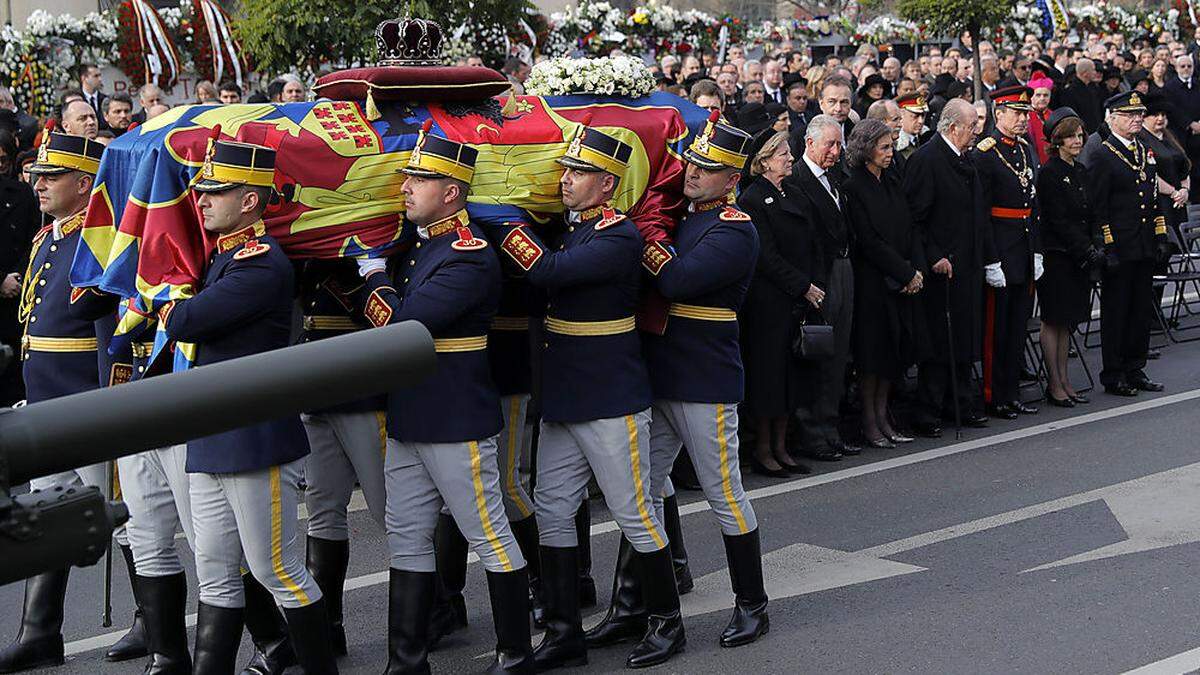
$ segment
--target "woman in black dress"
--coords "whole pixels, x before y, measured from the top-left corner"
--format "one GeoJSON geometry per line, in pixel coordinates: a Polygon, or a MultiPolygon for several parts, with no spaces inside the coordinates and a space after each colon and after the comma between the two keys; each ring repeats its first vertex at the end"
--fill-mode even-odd
{"type": "Polygon", "coordinates": [[[738,199],[738,206],[751,216],[760,240],[760,251],[755,273],[739,317],[746,387],[745,406],[755,428],[756,446],[751,458],[754,471],[779,478],[792,473],[808,473],[807,468],[793,460],[787,450],[786,433],[789,418],[799,405],[805,388],[800,367],[791,353],[792,317],[796,308],[818,305],[824,293],[811,283],[811,271],[818,264],[819,258],[810,220],[781,189],[783,179],[790,175],[793,161],[784,131],[766,135],[759,150],[752,155],[750,170],[751,178],[738,199]]]}
{"type": "Polygon", "coordinates": [[[1046,394],[1048,403],[1061,407],[1072,407],[1089,401],[1076,392],[1070,384],[1067,369],[1070,332],[1090,314],[1090,270],[1098,266],[1104,255],[1093,245],[1091,237],[1095,226],[1085,189],[1087,182],[1086,168],[1077,159],[1083,148],[1085,136],[1080,118],[1070,107],[1054,110],[1044,127],[1050,158],[1039,173],[1037,183],[1041,212],[1041,234],[1044,251],[1044,275],[1036,284],[1041,315],[1040,341],[1049,382],[1046,394]]]}
{"type": "Polygon", "coordinates": [[[855,294],[853,345],[855,365],[859,374],[862,403],[862,431],[868,445],[877,448],[894,448],[896,443],[907,443],[914,439],[899,434],[892,425],[888,410],[891,387],[917,359],[915,329],[924,323],[915,316],[919,308],[916,298],[923,286],[925,263],[918,238],[914,235],[907,202],[897,174],[891,167],[895,147],[891,130],[883,121],[867,119],[855,126],[848,140],[846,159],[851,168],[850,177],[843,185],[848,223],[854,234],[856,246],[853,251],[855,294]]]}
{"type": "Polygon", "coordinates": [[[1149,94],[1145,101],[1147,109],[1143,129],[1138,135],[1138,139],[1153,153],[1157,178],[1159,205],[1170,227],[1175,228],[1186,220],[1186,209],[1190,193],[1190,176],[1191,164],[1183,147],[1168,126],[1168,102],[1164,94],[1149,94]]]}

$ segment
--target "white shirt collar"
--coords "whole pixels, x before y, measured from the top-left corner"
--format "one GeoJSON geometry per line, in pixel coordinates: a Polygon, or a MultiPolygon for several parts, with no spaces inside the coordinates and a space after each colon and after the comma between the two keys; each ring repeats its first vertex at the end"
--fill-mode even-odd
{"type": "Polygon", "coordinates": [[[1118,140],[1124,147],[1128,149],[1132,144],[1133,146],[1133,141],[1126,139],[1118,134],[1112,131],[1112,136],[1118,140]]]}
{"type": "Polygon", "coordinates": [[[802,155],[804,163],[806,164],[808,168],[819,181],[826,172],[826,170],[816,165],[806,154],[802,155]]]}
{"type": "Polygon", "coordinates": [[[951,142],[949,138],[943,133],[938,134],[954,153],[956,156],[961,157],[962,153],[955,144],[951,142]]]}

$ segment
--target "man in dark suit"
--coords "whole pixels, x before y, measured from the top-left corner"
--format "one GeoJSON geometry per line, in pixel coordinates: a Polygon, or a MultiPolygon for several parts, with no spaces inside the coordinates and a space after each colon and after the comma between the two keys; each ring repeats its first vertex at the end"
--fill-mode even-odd
{"type": "Polygon", "coordinates": [[[922,293],[931,343],[930,358],[919,364],[918,393],[920,409],[914,421],[914,430],[925,437],[940,437],[942,415],[954,408],[951,393],[955,386],[952,373],[957,377],[958,404],[965,424],[976,427],[986,426],[987,419],[982,413],[976,388],[971,385],[971,363],[976,359],[982,280],[982,244],[987,223],[982,210],[982,186],[974,167],[965,155],[974,138],[975,106],[960,99],[948,101],[939,117],[936,134],[914,152],[905,169],[904,192],[908,196],[913,223],[926,243],[926,259],[932,263],[926,289],[922,293]]]}
{"type": "Polygon", "coordinates": [[[1083,58],[1077,62],[1074,74],[1068,78],[1057,105],[1071,107],[1078,113],[1087,134],[1095,133],[1103,119],[1102,100],[1097,90],[1096,80],[1098,76],[1095,63],[1089,59],[1083,58]]]}
{"type": "MultiPolygon", "coordinates": [[[[1200,84],[1195,77],[1193,56],[1183,55],[1176,58],[1175,63],[1176,76],[1168,80],[1164,88],[1170,104],[1169,119],[1170,128],[1184,147],[1192,165],[1191,174],[1195,182],[1200,174],[1200,120],[1200,84]]],[[[1193,197],[1192,203],[1200,203],[1193,197]]]]}
{"type": "Polygon", "coordinates": [[[807,202],[806,210],[813,215],[816,235],[821,241],[822,259],[814,275],[819,281],[814,282],[825,291],[825,297],[818,307],[821,316],[834,332],[835,354],[819,362],[819,389],[813,399],[796,412],[802,424],[805,451],[816,460],[837,461],[844,455],[858,455],[862,450],[843,441],[838,430],[838,413],[844,389],[846,366],[849,358],[854,289],[853,272],[849,259],[850,233],[844,214],[839,186],[844,176],[837,170],[844,142],[839,120],[824,114],[816,117],[807,125],[804,154],[796,164],[791,177],[785,181],[785,192],[807,202]]]}
{"type": "Polygon", "coordinates": [[[106,130],[110,128],[102,115],[104,103],[108,97],[103,91],[103,79],[100,69],[96,65],[88,63],[78,65],[78,81],[85,101],[90,104],[98,117],[99,130],[106,130]]]}

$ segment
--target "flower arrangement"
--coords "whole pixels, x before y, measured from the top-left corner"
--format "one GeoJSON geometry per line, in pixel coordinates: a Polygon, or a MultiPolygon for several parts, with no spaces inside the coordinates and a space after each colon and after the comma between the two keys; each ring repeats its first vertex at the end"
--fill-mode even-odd
{"type": "Polygon", "coordinates": [[[916,23],[886,15],[875,18],[865,23],[857,25],[847,37],[850,44],[854,46],[866,43],[876,45],[900,42],[913,42],[922,38],[922,31],[916,23]]]}
{"type": "Polygon", "coordinates": [[[1158,8],[1150,12],[1142,18],[1141,25],[1150,35],[1156,37],[1164,32],[1172,39],[1178,39],[1186,24],[1190,24],[1190,21],[1180,21],[1186,17],[1177,7],[1164,8],[1158,8]]]}
{"type": "Polygon", "coordinates": [[[636,98],[648,95],[656,88],[655,78],[641,60],[625,56],[581,59],[563,58],[548,59],[534,66],[524,86],[528,95],[547,96],[588,93],[636,98]]]}
{"type": "Polygon", "coordinates": [[[1077,7],[1071,10],[1072,24],[1082,31],[1091,31],[1107,33],[1122,33],[1130,36],[1139,29],[1140,20],[1137,16],[1124,8],[1117,5],[1112,5],[1102,1],[1077,7]]]}
{"type": "Polygon", "coordinates": [[[1023,40],[1025,35],[1031,34],[1041,38],[1044,32],[1043,23],[1043,13],[1036,5],[1018,4],[1013,10],[1006,21],[995,29],[993,37],[994,41],[1003,44],[1019,45],[1023,40]]]}
{"type": "Polygon", "coordinates": [[[627,16],[622,10],[605,1],[581,0],[575,8],[568,6],[565,11],[554,13],[551,17],[551,22],[555,29],[564,33],[564,37],[581,51],[596,55],[605,55],[626,42],[627,16]]]}

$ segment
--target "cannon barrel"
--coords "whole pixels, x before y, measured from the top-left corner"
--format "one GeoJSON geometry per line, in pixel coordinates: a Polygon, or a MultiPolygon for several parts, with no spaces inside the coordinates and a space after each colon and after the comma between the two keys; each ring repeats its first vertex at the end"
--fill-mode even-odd
{"type": "Polygon", "coordinates": [[[409,321],[377,329],[365,330],[111,387],[58,398],[0,412],[0,453],[8,465],[7,485],[16,485],[33,478],[76,468],[241,427],[346,402],[416,383],[433,370],[436,357],[430,333],[420,323],[409,321]]]}

